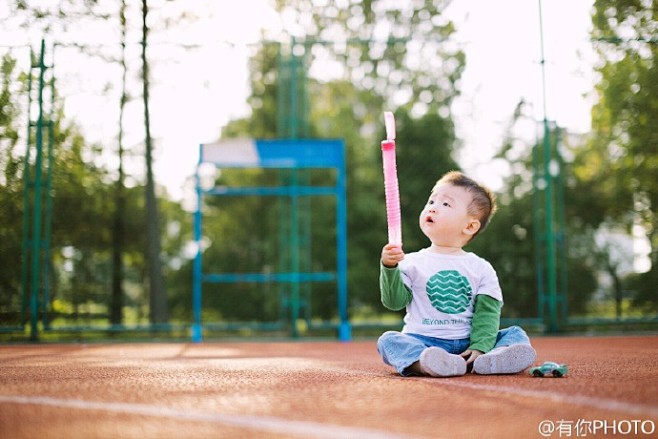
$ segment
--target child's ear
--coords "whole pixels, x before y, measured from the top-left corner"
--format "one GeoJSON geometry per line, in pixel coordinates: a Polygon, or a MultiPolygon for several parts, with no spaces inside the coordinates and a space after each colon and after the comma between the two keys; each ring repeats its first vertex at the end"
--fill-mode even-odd
{"type": "Polygon", "coordinates": [[[472,218],[468,223],[464,229],[463,232],[469,236],[473,236],[479,231],[481,227],[481,223],[478,219],[472,218]]]}

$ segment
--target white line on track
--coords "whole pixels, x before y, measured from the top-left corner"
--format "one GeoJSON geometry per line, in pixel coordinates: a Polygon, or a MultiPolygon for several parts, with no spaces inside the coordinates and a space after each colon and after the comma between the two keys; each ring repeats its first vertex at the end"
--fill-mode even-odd
{"type": "Polygon", "coordinates": [[[658,407],[632,403],[615,400],[578,395],[574,395],[562,394],[554,392],[529,390],[510,387],[460,382],[453,380],[440,382],[442,385],[446,385],[484,391],[489,391],[493,392],[534,398],[545,399],[564,404],[570,404],[611,411],[622,412],[635,415],[649,415],[653,417],[658,417],[658,407]]]}
{"type": "Polygon", "coordinates": [[[74,399],[65,399],[41,396],[0,395],[0,403],[48,406],[81,410],[93,410],[126,414],[167,418],[189,421],[205,422],[287,435],[294,435],[304,437],[336,439],[336,438],[395,439],[411,438],[411,436],[400,435],[389,432],[356,427],[351,427],[315,422],[290,420],[281,418],[201,412],[144,404],[93,401],[74,399]]]}
{"type": "MultiPolygon", "coordinates": [[[[452,386],[477,390],[494,392],[503,394],[514,395],[538,399],[548,399],[554,402],[565,404],[569,404],[604,410],[622,412],[634,415],[648,415],[654,417],[658,417],[658,407],[641,404],[632,403],[609,399],[578,395],[564,394],[556,392],[521,389],[517,387],[480,384],[469,382],[461,382],[456,378],[431,378],[416,377],[412,378],[402,378],[409,379],[429,380],[443,386],[452,386]]],[[[383,376],[379,373],[366,373],[371,376],[383,376]]]]}

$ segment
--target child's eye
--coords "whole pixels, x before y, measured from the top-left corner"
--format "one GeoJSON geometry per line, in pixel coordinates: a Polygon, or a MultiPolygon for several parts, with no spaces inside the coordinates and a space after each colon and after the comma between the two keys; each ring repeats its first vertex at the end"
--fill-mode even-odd
{"type": "Polygon", "coordinates": [[[428,200],[427,204],[430,205],[434,204],[434,200],[428,200]]]}
{"type": "Polygon", "coordinates": [[[446,207],[450,207],[450,204],[449,203],[444,201],[442,204],[442,205],[446,207]]]}

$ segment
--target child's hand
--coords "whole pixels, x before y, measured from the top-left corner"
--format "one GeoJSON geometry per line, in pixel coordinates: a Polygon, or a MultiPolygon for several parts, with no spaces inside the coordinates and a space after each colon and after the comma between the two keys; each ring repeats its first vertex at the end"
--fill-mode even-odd
{"type": "Polygon", "coordinates": [[[396,244],[388,244],[383,247],[381,259],[383,265],[388,268],[392,268],[396,266],[400,261],[404,259],[404,253],[400,245],[396,244]]]}
{"type": "Polygon", "coordinates": [[[464,358],[466,361],[467,367],[467,371],[471,371],[472,369],[473,363],[477,357],[483,354],[483,352],[476,350],[467,349],[467,350],[460,354],[460,356],[464,358]]]}

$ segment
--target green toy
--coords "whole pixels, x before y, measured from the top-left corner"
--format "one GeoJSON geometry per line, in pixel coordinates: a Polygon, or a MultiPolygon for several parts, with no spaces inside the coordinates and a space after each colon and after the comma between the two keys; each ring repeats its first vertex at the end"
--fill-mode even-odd
{"type": "Polygon", "coordinates": [[[542,365],[531,368],[529,372],[531,376],[538,377],[544,377],[548,375],[552,375],[554,377],[562,377],[568,373],[568,369],[566,364],[559,364],[554,362],[546,361],[542,365]]]}

